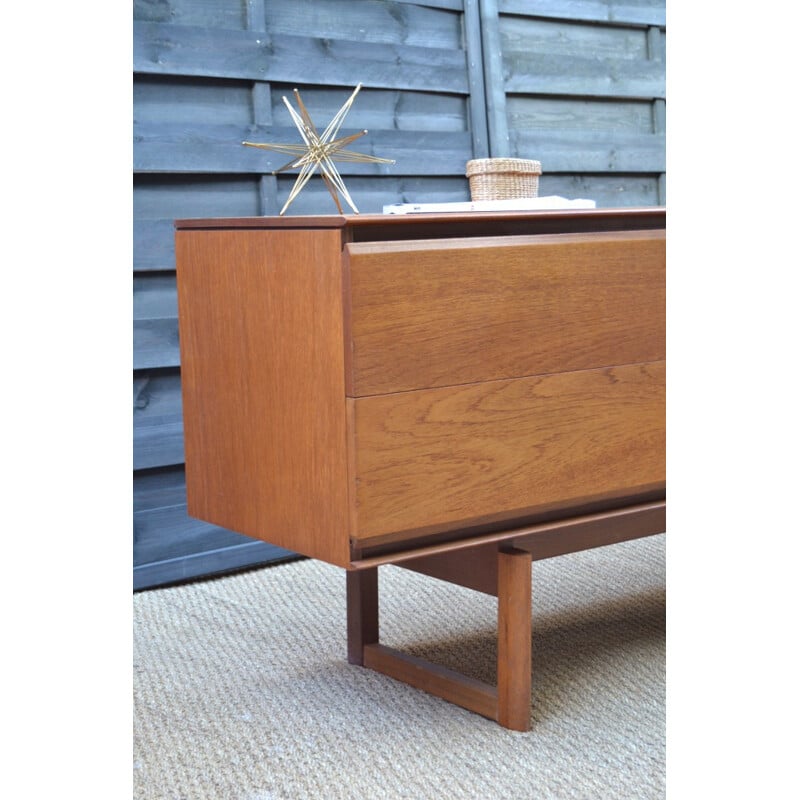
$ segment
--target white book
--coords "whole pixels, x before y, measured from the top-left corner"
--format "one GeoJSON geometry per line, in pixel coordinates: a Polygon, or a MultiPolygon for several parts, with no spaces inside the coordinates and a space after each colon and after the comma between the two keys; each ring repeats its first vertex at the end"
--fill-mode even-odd
{"type": "Polygon", "coordinates": [[[586,199],[569,199],[558,196],[543,196],[545,197],[499,200],[492,200],[434,203],[401,203],[383,206],[383,214],[404,214],[454,212],[535,210],[550,209],[588,209],[597,207],[595,201],[586,199]]]}

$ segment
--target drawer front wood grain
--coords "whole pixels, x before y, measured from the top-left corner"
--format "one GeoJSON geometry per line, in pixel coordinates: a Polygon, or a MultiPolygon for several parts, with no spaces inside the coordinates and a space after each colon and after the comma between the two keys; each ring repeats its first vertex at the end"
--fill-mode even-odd
{"type": "Polygon", "coordinates": [[[346,334],[351,349],[347,354],[347,392],[353,397],[659,360],[665,358],[665,230],[640,231],[348,244],[345,248],[346,334]]]}
{"type": "Polygon", "coordinates": [[[511,520],[556,504],[598,500],[657,488],[665,484],[665,361],[649,363],[351,399],[351,424],[355,445],[356,505],[355,538],[363,540],[400,532],[451,530],[473,522],[511,520]]]}

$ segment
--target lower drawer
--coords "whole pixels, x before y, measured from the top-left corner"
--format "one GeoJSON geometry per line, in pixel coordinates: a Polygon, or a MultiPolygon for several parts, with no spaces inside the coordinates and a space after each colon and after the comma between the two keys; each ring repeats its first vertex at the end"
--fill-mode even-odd
{"type": "Polygon", "coordinates": [[[355,476],[355,515],[352,534],[358,540],[403,533],[444,531],[477,522],[513,519],[553,505],[595,500],[647,490],[665,483],[665,361],[415,391],[348,400],[352,469],[355,476]]]}

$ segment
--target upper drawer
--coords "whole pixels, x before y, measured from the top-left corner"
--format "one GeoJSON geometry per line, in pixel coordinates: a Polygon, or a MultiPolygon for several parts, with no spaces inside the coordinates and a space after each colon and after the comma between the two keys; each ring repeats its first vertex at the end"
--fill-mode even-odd
{"type": "Polygon", "coordinates": [[[361,396],[664,359],[665,355],[665,230],[359,243],[344,246],[347,395],[361,396]]]}

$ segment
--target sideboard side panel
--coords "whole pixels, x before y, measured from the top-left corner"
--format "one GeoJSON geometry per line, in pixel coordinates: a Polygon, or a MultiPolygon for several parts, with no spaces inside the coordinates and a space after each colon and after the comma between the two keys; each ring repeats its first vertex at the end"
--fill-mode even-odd
{"type": "Polygon", "coordinates": [[[188,514],[291,550],[343,566],[349,563],[347,463],[342,316],[341,234],[338,230],[177,230],[176,247],[188,514]]]}

